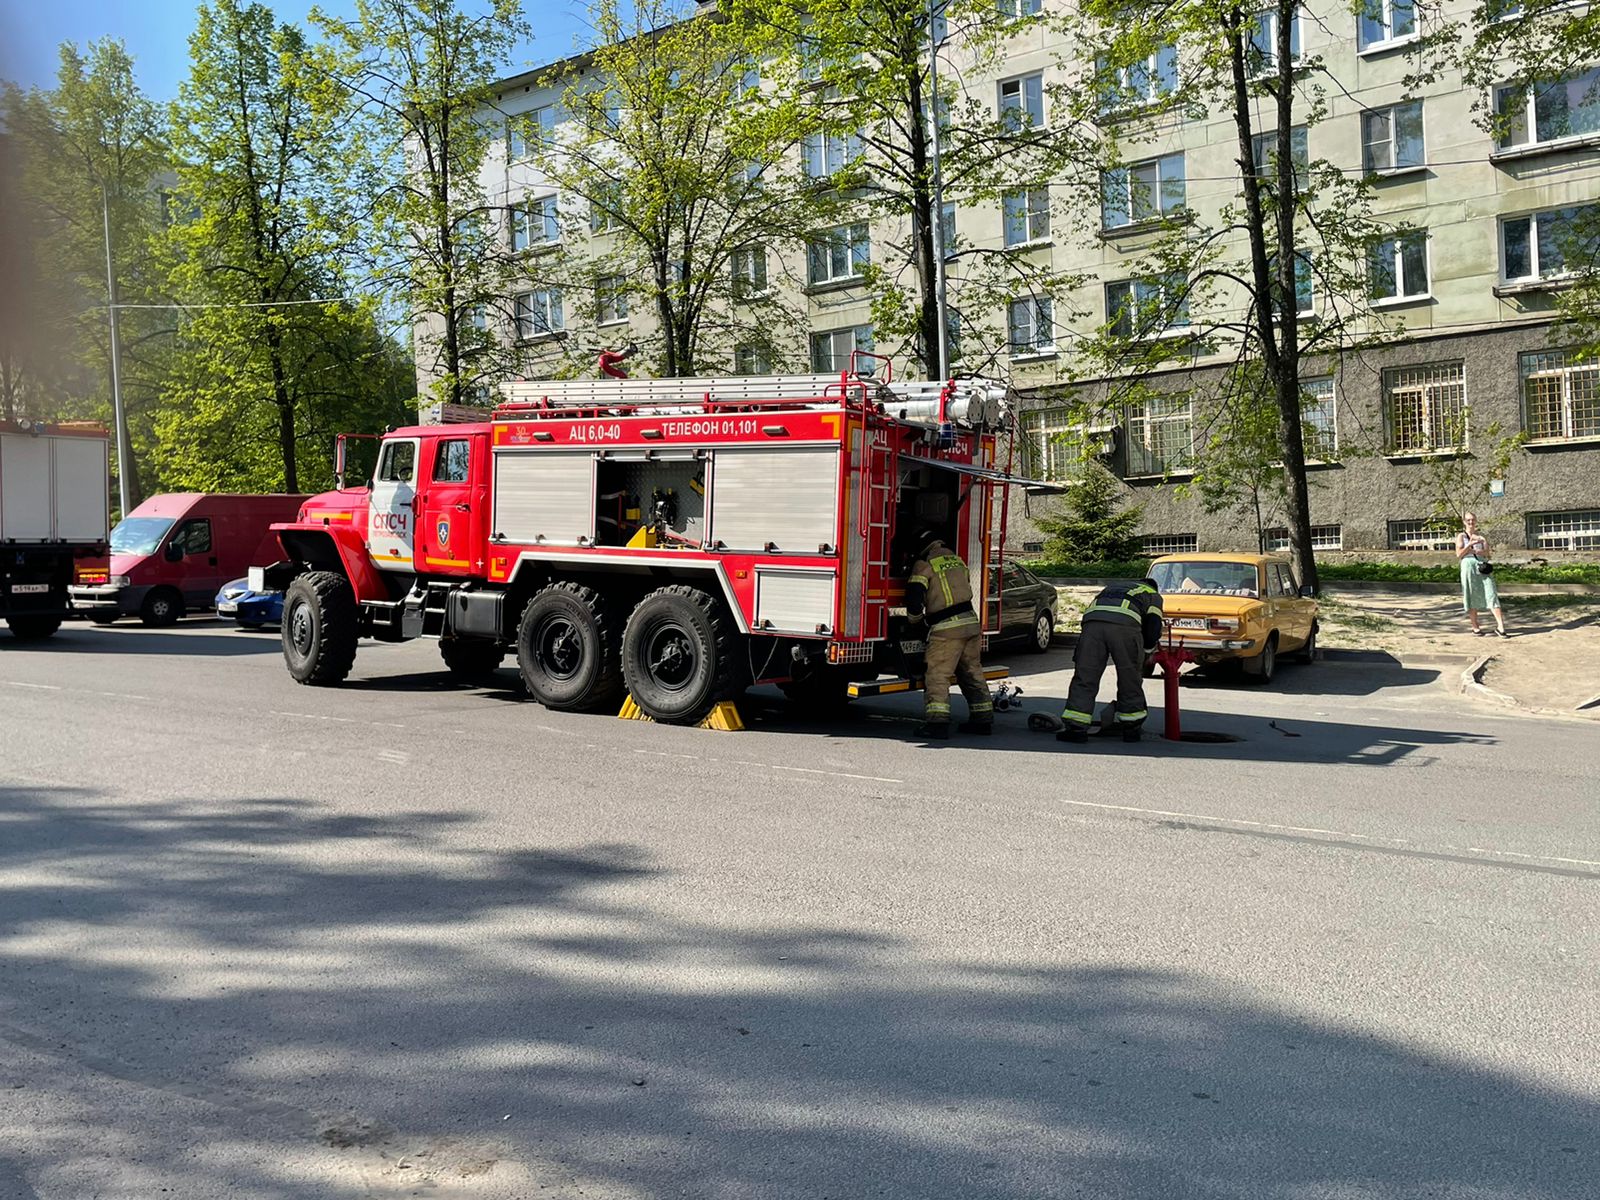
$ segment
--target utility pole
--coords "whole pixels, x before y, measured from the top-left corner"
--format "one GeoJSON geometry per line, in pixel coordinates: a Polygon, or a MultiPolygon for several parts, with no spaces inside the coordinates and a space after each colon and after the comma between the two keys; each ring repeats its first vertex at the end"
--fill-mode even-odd
{"type": "Polygon", "coordinates": [[[118,317],[118,296],[114,271],[108,188],[103,182],[102,190],[104,235],[106,254],[111,376],[117,454],[120,515],[125,518],[131,510],[129,467],[132,457],[120,386],[120,359],[118,317]]]}
{"type": "Polygon", "coordinates": [[[948,321],[942,191],[940,109],[937,65],[939,49],[936,27],[938,11],[944,7],[945,0],[929,0],[929,16],[928,29],[930,56],[929,74],[932,112],[930,158],[932,203],[932,235],[938,332],[934,379],[947,380],[949,371],[948,321]]]}

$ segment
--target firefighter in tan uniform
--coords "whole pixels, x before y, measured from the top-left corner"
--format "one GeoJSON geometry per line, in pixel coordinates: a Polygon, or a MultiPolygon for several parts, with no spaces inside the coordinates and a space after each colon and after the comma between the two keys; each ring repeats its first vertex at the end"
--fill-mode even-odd
{"type": "Polygon", "coordinates": [[[917,733],[933,740],[948,740],[951,731],[950,680],[954,674],[967,703],[969,719],[960,726],[961,731],[989,735],[993,727],[993,703],[980,666],[981,624],[974,608],[969,569],[963,560],[946,546],[939,535],[930,531],[918,538],[918,553],[906,586],[906,609],[913,622],[925,620],[928,628],[925,675],[925,721],[917,733]]]}
{"type": "Polygon", "coordinates": [[[1065,728],[1056,734],[1058,741],[1086,742],[1098,688],[1108,661],[1115,666],[1117,683],[1116,722],[1125,742],[1138,742],[1147,713],[1143,684],[1143,666],[1158,648],[1164,626],[1160,593],[1153,579],[1147,578],[1136,583],[1112,585],[1101,591],[1084,614],[1074,657],[1075,668],[1062,718],[1065,728]]]}

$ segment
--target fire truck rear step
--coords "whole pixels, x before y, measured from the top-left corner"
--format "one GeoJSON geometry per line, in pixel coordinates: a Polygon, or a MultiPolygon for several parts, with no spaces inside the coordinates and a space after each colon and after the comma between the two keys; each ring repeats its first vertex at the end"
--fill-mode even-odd
{"type": "MultiPolygon", "coordinates": [[[[905,693],[923,690],[926,678],[919,676],[888,678],[849,684],[848,694],[851,699],[905,693]]],[[[1009,667],[988,667],[981,671],[986,682],[1009,678],[1009,667]]]]}

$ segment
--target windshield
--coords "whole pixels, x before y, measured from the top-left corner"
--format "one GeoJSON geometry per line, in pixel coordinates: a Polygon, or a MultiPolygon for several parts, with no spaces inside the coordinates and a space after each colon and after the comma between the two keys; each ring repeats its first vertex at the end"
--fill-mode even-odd
{"type": "Polygon", "coordinates": [[[110,548],[113,553],[132,555],[147,555],[153,553],[163,537],[174,523],[174,519],[161,517],[130,517],[120,521],[111,533],[110,548]]]}
{"type": "Polygon", "coordinates": [[[1160,562],[1151,567],[1151,575],[1162,594],[1203,594],[1257,597],[1257,569],[1254,564],[1216,561],[1160,562]]]}

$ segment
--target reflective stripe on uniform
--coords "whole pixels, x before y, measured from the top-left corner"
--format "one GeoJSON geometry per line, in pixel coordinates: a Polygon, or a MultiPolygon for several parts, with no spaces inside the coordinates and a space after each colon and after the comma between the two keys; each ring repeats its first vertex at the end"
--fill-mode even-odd
{"type": "Polygon", "coordinates": [[[948,716],[951,710],[951,706],[948,702],[932,701],[928,701],[925,706],[925,711],[928,716],[943,715],[948,716]]]}
{"type": "Polygon", "coordinates": [[[1062,719],[1066,722],[1087,725],[1093,722],[1093,714],[1076,710],[1067,709],[1062,712],[1062,719]]]}
{"type": "Polygon", "coordinates": [[[1148,710],[1139,710],[1134,712],[1118,712],[1116,718],[1118,722],[1129,722],[1144,721],[1148,715],[1148,710]]]}
{"type": "Polygon", "coordinates": [[[981,701],[969,704],[969,711],[972,714],[987,713],[992,713],[993,709],[993,702],[988,702],[981,701]]]}

